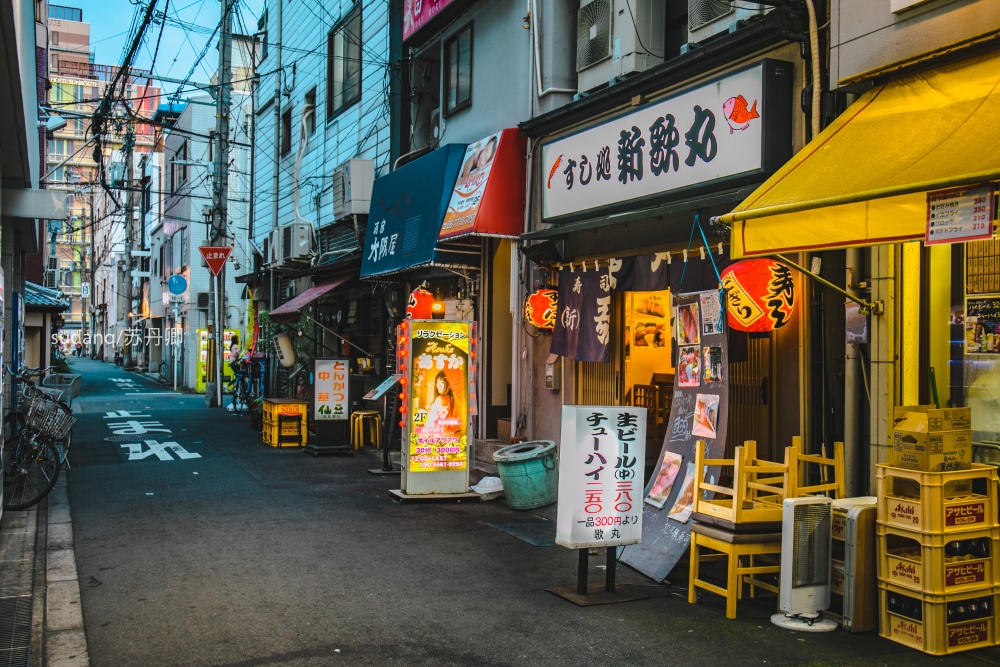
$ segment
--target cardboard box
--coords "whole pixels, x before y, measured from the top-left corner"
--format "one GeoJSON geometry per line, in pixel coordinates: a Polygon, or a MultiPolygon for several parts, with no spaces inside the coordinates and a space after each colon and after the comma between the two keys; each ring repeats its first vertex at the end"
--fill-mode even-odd
{"type": "Polygon", "coordinates": [[[955,408],[939,409],[932,406],[907,406],[894,408],[893,467],[930,472],[971,469],[972,459],[971,408],[955,408]]]}

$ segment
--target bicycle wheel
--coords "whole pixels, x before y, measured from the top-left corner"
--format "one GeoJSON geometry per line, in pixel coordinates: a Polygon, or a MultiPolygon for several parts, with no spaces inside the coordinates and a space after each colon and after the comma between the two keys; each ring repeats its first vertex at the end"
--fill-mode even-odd
{"type": "Polygon", "coordinates": [[[59,453],[54,445],[36,440],[28,442],[22,441],[6,452],[10,459],[4,463],[3,505],[5,510],[24,510],[34,505],[47,495],[57,480],[60,468],[59,453]]]}
{"type": "Polygon", "coordinates": [[[72,434],[72,427],[64,439],[53,442],[59,454],[60,465],[65,465],[69,450],[72,444],[73,432],[72,434]]]}
{"type": "Polygon", "coordinates": [[[239,376],[235,381],[232,394],[232,411],[234,415],[238,416],[242,415],[243,411],[247,409],[247,390],[245,377],[239,376]]]}

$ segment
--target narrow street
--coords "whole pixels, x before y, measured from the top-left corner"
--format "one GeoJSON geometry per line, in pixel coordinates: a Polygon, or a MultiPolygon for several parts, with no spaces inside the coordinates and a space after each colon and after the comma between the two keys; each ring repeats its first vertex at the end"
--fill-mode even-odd
{"type": "MultiPolygon", "coordinates": [[[[544,589],[575,582],[576,554],[558,546],[538,547],[489,527],[486,523],[538,521],[554,514],[555,505],[535,512],[511,512],[501,501],[400,505],[387,493],[399,480],[367,474],[378,460],[370,451],[347,458],[312,458],[297,448],[277,450],[262,445],[246,418],[204,408],[202,396],[173,395],[148,378],[84,358],[73,363],[84,376],[83,395],[74,403],[79,415],[68,480],[74,542],[90,664],[96,667],[319,665],[695,665],[744,664],[793,665],[930,665],[942,662],[871,635],[795,634],[771,626],[774,598],[741,602],[737,621],[725,620],[723,598],[707,595],[697,606],[686,603],[686,573],[678,568],[676,585],[662,587],[620,564],[618,582],[642,585],[649,600],[580,609],[544,589]],[[140,438],[118,432],[145,430],[141,450],[134,443],[140,438]]],[[[948,665],[978,665],[996,659],[993,650],[948,658],[948,665]]],[[[591,580],[603,581],[602,557],[591,557],[591,580]]]]}

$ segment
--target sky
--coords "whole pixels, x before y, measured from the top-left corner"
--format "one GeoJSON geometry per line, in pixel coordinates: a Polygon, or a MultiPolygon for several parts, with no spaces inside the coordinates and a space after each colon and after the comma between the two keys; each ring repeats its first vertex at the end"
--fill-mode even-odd
{"type": "MultiPolygon", "coordinates": [[[[160,14],[167,8],[168,20],[163,30],[153,70],[154,74],[180,79],[185,78],[220,20],[220,0],[156,0],[156,11],[160,14]]],[[[50,0],[50,3],[83,9],[83,21],[90,24],[91,49],[96,52],[95,64],[120,65],[128,47],[127,43],[134,18],[138,21],[150,0],[50,0]]],[[[243,22],[234,19],[233,32],[256,31],[257,19],[262,12],[265,0],[238,0],[238,10],[243,22]]],[[[145,38],[136,58],[135,67],[150,69],[160,29],[159,22],[147,28],[145,38]]],[[[217,68],[219,54],[213,45],[209,47],[202,61],[196,65],[190,80],[206,83],[217,68]]],[[[172,93],[178,88],[176,84],[160,83],[166,93],[172,93]]]]}

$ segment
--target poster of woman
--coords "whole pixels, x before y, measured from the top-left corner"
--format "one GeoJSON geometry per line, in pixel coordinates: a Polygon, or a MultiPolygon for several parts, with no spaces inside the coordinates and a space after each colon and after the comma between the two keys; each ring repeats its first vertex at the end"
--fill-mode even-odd
{"type": "Polygon", "coordinates": [[[467,458],[468,395],[468,324],[460,322],[420,322],[414,324],[411,352],[412,363],[410,388],[410,471],[432,471],[464,469],[467,458]]]}
{"type": "Polygon", "coordinates": [[[680,387],[696,387],[700,386],[701,371],[701,359],[700,348],[696,346],[680,347],[678,356],[677,371],[677,385],[680,387]]]}

